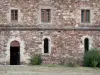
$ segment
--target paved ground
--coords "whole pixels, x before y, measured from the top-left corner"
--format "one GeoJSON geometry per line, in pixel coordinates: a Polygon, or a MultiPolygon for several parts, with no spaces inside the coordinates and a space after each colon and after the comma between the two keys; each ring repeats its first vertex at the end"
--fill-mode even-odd
{"type": "Polygon", "coordinates": [[[0,66],[0,75],[100,75],[100,68],[93,68],[79,67],[73,67],[75,68],[68,67],[56,66],[52,67],[54,66],[50,67],[52,66],[0,66]]]}

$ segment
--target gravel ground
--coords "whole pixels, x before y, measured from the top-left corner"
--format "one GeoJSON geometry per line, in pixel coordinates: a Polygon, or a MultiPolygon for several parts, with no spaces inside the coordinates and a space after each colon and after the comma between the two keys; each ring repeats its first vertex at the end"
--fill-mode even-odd
{"type": "Polygon", "coordinates": [[[0,66],[0,75],[100,75],[100,68],[94,68],[80,67],[71,67],[57,66],[0,66]]]}

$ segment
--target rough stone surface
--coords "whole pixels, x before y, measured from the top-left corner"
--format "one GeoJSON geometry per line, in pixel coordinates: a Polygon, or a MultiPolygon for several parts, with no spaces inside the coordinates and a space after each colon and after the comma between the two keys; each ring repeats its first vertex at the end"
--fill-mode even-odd
{"type": "Polygon", "coordinates": [[[63,30],[63,28],[67,28],[72,27],[72,28],[83,27],[87,28],[88,27],[93,27],[98,28],[100,24],[100,1],[98,0],[0,0],[0,26],[4,27],[5,28],[9,26],[10,28],[15,27],[26,27],[43,28],[41,29],[35,29],[22,30],[13,30],[15,29],[10,30],[6,30],[0,29],[0,64],[9,64],[10,60],[10,45],[11,41],[15,40],[19,41],[20,45],[21,57],[21,62],[22,64],[27,63],[29,63],[29,58],[30,60],[31,55],[37,54],[41,54],[42,55],[43,63],[48,64],[56,64],[63,63],[63,62],[65,59],[67,63],[69,60],[73,60],[78,62],[76,63],[82,63],[84,52],[84,43],[83,41],[84,37],[90,38],[91,44],[90,42],[91,46],[90,47],[92,48],[97,47],[95,48],[100,48],[100,31],[98,30],[93,31],[88,29],[89,30],[67,30],[63,30]],[[40,11],[42,7],[46,7],[50,8],[52,12],[51,16],[52,22],[49,24],[40,23],[40,11]],[[46,55],[42,54],[43,45],[42,44],[44,35],[50,37],[51,45],[51,51],[50,55],[46,55]],[[91,13],[91,22],[89,23],[81,23],[81,9],[90,9],[91,13]],[[16,8],[21,11],[20,12],[18,23],[14,23],[10,22],[9,17],[10,19],[9,13],[10,15],[10,9],[12,8],[16,8]],[[55,28],[55,30],[50,30],[47,28],[55,28]],[[56,28],[62,28],[58,30],[56,28]]]}

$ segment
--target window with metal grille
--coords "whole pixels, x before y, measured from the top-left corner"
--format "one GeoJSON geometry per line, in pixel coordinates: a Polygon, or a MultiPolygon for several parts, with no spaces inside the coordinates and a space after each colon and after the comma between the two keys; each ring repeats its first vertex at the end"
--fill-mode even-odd
{"type": "Polygon", "coordinates": [[[14,9],[12,10],[11,11],[11,21],[18,21],[18,10],[14,9]]]}
{"type": "Polygon", "coordinates": [[[84,23],[90,23],[90,10],[86,9],[82,9],[81,12],[81,22],[84,23]]]}
{"type": "Polygon", "coordinates": [[[51,16],[50,17],[51,10],[49,9],[41,9],[41,22],[50,22],[51,16]]]}

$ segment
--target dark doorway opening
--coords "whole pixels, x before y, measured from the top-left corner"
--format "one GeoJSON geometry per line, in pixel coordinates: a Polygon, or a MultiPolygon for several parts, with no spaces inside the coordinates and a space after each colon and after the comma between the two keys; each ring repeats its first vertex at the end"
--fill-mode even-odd
{"type": "Polygon", "coordinates": [[[89,49],[89,39],[87,38],[85,38],[84,43],[84,47],[86,53],[89,49]]]}
{"type": "Polygon", "coordinates": [[[19,47],[10,47],[10,65],[20,65],[20,54],[19,47]]]}
{"type": "Polygon", "coordinates": [[[20,65],[20,47],[19,42],[15,41],[14,40],[11,44],[10,49],[10,65],[20,65]]]}

